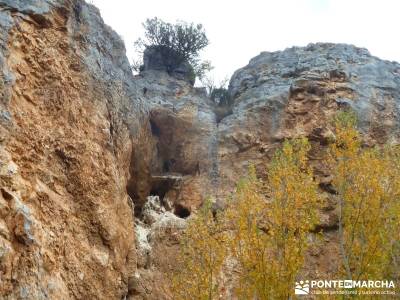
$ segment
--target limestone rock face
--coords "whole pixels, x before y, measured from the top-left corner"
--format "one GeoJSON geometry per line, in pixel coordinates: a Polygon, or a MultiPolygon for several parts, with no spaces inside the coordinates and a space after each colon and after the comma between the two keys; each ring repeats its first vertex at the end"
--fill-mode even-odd
{"type": "Polygon", "coordinates": [[[273,155],[276,148],[284,139],[304,135],[314,142],[316,147],[325,145],[331,129],[329,124],[337,110],[349,107],[357,113],[360,129],[364,134],[365,141],[370,144],[387,141],[399,142],[400,133],[399,127],[400,113],[400,64],[392,62],[384,61],[370,55],[367,50],[344,44],[311,44],[306,47],[295,47],[276,52],[264,52],[251,60],[247,66],[235,72],[230,82],[229,91],[234,100],[233,114],[223,119],[219,125],[219,148],[221,180],[225,185],[229,185],[242,175],[250,161],[258,165],[273,155]]]}
{"type": "Polygon", "coordinates": [[[150,135],[145,105],[137,97],[123,43],[116,33],[103,23],[96,8],[82,1],[34,0],[0,0],[0,244],[0,299],[122,299],[128,292],[128,282],[136,267],[134,224],[131,200],[127,193],[127,183],[133,180],[131,170],[141,168],[130,164],[137,155],[143,156],[142,165],[146,164],[146,156],[141,151],[145,149],[139,137],[150,135]]]}
{"type": "MultiPolygon", "coordinates": [[[[205,197],[213,195],[218,189],[217,132],[216,116],[212,109],[210,101],[201,90],[194,88],[185,81],[175,79],[164,72],[154,71],[145,71],[135,78],[136,90],[141,91],[143,98],[150,107],[149,119],[151,127],[153,148],[151,169],[152,179],[152,186],[150,194],[168,198],[175,207],[184,206],[189,212],[199,206],[205,197]]],[[[142,201],[145,201],[148,193],[141,196],[142,201]]]]}
{"type": "Polygon", "coordinates": [[[217,142],[216,117],[203,91],[195,89],[186,77],[186,69],[178,69],[169,74],[163,70],[149,70],[134,78],[125,55],[125,48],[117,34],[104,24],[96,8],[80,0],[67,1],[55,0],[15,1],[0,0],[0,225],[0,296],[6,299],[133,299],[144,297],[160,299],[168,281],[162,279],[171,262],[178,249],[178,237],[185,219],[200,206],[204,198],[215,193],[218,188],[217,142]],[[148,201],[149,195],[161,199],[164,210],[161,217],[149,214],[148,201]],[[143,252],[143,242],[147,242],[152,247],[143,252]],[[152,233],[147,241],[146,230],[152,233]],[[134,213],[139,217],[135,226],[134,213]]]}
{"type": "Polygon", "coordinates": [[[205,198],[217,196],[219,189],[218,148],[216,116],[212,108],[212,104],[202,89],[197,89],[185,80],[179,80],[163,71],[157,70],[148,70],[135,77],[134,82],[138,92],[149,106],[149,120],[152,136],[147,142],[152,145],[150,174],[152,180],[143,182],[140,178],[138,182],[142,182],[141,188],[135,190],[141,191],[135,201],[137,210],[136,230],[139,241],[136,246],[138,258],[137,269],[131,283],[132,290],[131,299],[168,299],[172,273],[176,266],[175,259],[180,253],[179,244],[186,219],[191,217],[201,205],[205,198]]]}
{"type": "Polygon", "coordinates": [[[362,132],[363,141],[367,147],[386,142],[400,143],[400,64],[381,60],[370,55],[367,50],[344,44],[327,44],[311,44],[306,47],[295,47],[277,52],[265,52],[252,59],[247,66],[235,72],[230,82],[229,92],[234,102],[233,113],[222,120],[218,126],[220,185],[222,190],[231,191],[237,181],[246,171],[250,163],[255,165],[260,176],[264,176],[266,164],[271,158],[284,139],[305,136],[310,140],[312,148],[310,155],[310,160],[321,189],[321,194],[327,201],[321,211],[319,228],[324,231],[324,241],[321,247],[312,250],[307,260],[305,273],[316,278],[333,275],[338,257],[338,248],[337,229],[338,223],[336,199],[330,184],[332,179],[325,163],[327,145],[332,134],[332,118],[338,110],[351,109],[358,115],[358,129],[362,132]]]}
{"type": "Polygon", "coordinates": [[[132,288],[131,299],[165,299],[169,297],[168,293],[171,282],[169,279],[176,264],[175,263],[177,256],[181,253],[179,248],[180,238],[186,226],[186,220],[177,216],[171,212],[171,208],[166,206],[165,199],[160,199],[159,196],[149,196],[147,199],[142,211],[143,216],[142,220],[136,220],[135,229],[138,238],[136,246],[138,259],[137,260],[137,269],[134,276],[131,281],[132,288]]]}

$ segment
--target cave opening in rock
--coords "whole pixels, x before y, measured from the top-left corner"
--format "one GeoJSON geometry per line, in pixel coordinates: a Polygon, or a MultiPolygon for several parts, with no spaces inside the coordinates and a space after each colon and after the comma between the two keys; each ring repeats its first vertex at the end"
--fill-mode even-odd
{"type": "Polygon", "coordinates": [[[152,184],[150,192],[151,197],[152,196],[159,196],[162,200],[164,197],[167,193],[169,191],[178,185],[182,179],[182,176],[179,174],[173,174],[169,174],[153,175],[152,178],[152,184]]]}
{"type": "Polygon", "coordinates": [[[182,218],[186,218],[190,216],[190,210],[187,208],[179,204],[176,204],[174,207],[174,214],[179,217],[182,218]]]}
{"type": "Polygon", "coordinates": [[[176,162],[176,160],[172,158],[173,159],[168,159],[163,162],[162,167],[162,171],[163,173],[167,173],[172,171],[174,166],[176,162]]]}
{"type": "Polygon", "coordinates": [[[154,121],[150,119],[150,123],[151,131],[154,136],[160,137],[161,133],[161,130],[160,129],[154,121]]]}
{"type": "Polygon", "coordinates": [[[166,181],[157,181],[155,182],[154,182],[150,192],[149,196],[160,196],[158,197],[162,200],[165,196],[167,192],[171,189],[171,185],[170,182],[166,181]]]}

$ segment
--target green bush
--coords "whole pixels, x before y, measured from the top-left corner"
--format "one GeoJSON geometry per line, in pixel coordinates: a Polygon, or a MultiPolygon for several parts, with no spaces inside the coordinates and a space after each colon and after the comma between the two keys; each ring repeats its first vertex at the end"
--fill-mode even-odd
{"type": "Polygon", "coordinates": [[[156,18],[147,19],[143,24],[145,32],[143,38],[139,38],[135,43],[138,52],[143,53],[145,49],[155,48],[171,61],[173,66],[179,66],[181,63],[188,62],[192,67],[196,76],[200,78],[204,75],[205,72],[211,69],[211,64],[207,61],[201,61],[199,57],[199,52],[207,46],[209,42],[204,29],[202,25],[180,21],[174,24],[163,21],[155,17],[156,18]]]}

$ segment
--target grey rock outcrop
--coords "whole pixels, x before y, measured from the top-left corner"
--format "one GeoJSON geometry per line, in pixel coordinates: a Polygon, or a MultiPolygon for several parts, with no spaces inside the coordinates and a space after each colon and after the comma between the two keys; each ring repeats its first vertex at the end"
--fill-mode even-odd
{"type": "Polygon", "coordinates": [[[264,52],[251,60],[247,66],[235,72],[230,82],[229,91],[234,101],[232,115],[225,117],[219,124],[218,130],[220,173],[221,188],[229,192],[251,163],[255,165],[260,176],[265,176],[265,166],[283,140],[306,135],[311,143],[310,162],[314,169],[315,177],[320,184],[322,197],[326,200],[320,214],[320,222],[315,226],[324,232],[324,243],[313,253],[308,256],[303,276],[310,277],[332,276],[335,272],[339,255],[337,231],[338,225],[337,200],[330,184],[332,179],[329,169],[325,163],[327,146],[333,131],[332,122],[334,115],[340,110],[352,109],[358,117],[358,128],[362,134],[362,140],[367,147],[388,142],[398,144],[400,140],[400,64],[382,60],[370,55],[367,50],[350,45],[321,43],[311,44],[306,47],[295,47],[272,53],[264,52]]]}
{"type": "Polygon", "coordinates": [[[304,135],[323,144],[330,132],[330,121],[338,109],[350,108],[356,112],[359,122],[359,129],[363,132],[366,143],[374,144],[386,141],[399,142],[400,136],[400,64],[382,60],[370,55],[367,50],[350,45],[340,44],[319,43],[311,44],[306,47],[293,47],[279,52],[264,52],[251,60],[248,65],[233,74],[229,87],[229,92],[234,101],[233,114],[223,119],[219,125],[219,137],[222,177],[226,179],[226,183],[235,182],[251,160],[259,164],[273,154],[275,147],[284,139],[304,135]]]}
{"type": "MultiPolygon", "coordinates": [[[[165,194],[174,203],[183,205],[190,210],[195,208],[201,203],[204,196],[203,190],[210,190],[217,175],[214,171],[217,162],[216,141],[217,128],[216,117],[209,99],[200,91],[194,88],[185,81],[176,79],[161,71],[150,70],[143,72],[135,78],[136,89],[142,92],[142,97],[148,104],[150,108],[150,122],[152,131],[153,155],[151,171],[152,175],[166,175],[153,177],[155,191],[160,196],[165,194]],[[173,187],[175,179],[175,174],[183,177],[177,186],[173,187]],[[159,179],[165,178],[164,185],[159,179]]],[[[147,195],[143,195],[141,199],[145,200],[147,195]]]]}

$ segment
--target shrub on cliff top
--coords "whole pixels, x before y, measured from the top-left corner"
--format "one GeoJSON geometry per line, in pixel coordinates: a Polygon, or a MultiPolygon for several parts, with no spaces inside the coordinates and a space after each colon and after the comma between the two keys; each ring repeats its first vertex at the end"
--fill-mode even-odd
{"type": "Polygon", "coordinates": [[[201,61],[199,57],[199,52],[209,44],[209,42],[204,29],[202,25],[180,21],[174,24],[162,21],[156,17],[155,18],[147,19],[143,24],[145,32],[143,38],[139,38],[135,43],[138,52],[142,53],[147,49],[151,48],[156,49],[173,61],[175,67],[180,65],[181,63],[188,62],[192,67],[196,76],[200,78],[204,75],[204,72],[211,69],[211,64],[207,61],[201,61]]]}

